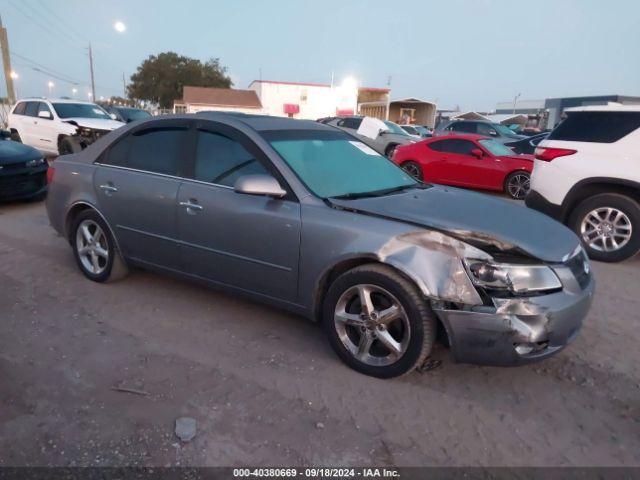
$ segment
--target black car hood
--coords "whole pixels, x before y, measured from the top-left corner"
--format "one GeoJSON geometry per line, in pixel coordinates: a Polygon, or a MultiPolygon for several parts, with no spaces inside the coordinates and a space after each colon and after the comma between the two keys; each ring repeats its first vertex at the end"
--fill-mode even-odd
{"type": "Polygon", "coordinates": [[[21,143],[9,140],[0,140],[0,165],[6,165],[25,162],[31,160],[41,158],[44,156],[37,150],[21,143]]]}
{"type": "Polygon", "coordinates": [[[459,239],[480,247],[487,246],[487,251],[520,252],[546,262],[563,262],[575,251],[579,244],[579,239],[571,230],[547,216],[518,204],[502,199],[483,194],[450,187],[434,186],[429,188],[409,190],[400,194],[356,199],[330,199],[334,206],[414,224],[446,232],[459,239]]]}

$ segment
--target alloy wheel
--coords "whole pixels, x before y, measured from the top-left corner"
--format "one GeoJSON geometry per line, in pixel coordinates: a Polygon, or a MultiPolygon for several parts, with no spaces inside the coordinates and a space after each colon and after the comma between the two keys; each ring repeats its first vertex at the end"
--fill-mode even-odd
{"type": "Polygon", "coordinates": [[[81,222],[78,227],[76,233],[76,247],[78,256],[83,267],[89,272],[94,275],[100,275],[107,268],[109,256],[109,250],[106,236],[100,226],[94,220],[86,219],[81,222]]]}
{"type": "Polygon", "coordinates": [[[591,249],[603,252],[611,252],[616,251],[622,248],[631,240],[632,234],[632,224],[628,216],[622,211],[615,208],[607,207],[602,207],[593,210],[586,214],[581,223],[580,230],[582,239],[591,249]]]}
{"type": "Polygon", "coordinates": [[[335,329],[342,344],[351,354],[355,358],[361,362],[373,366],[385,366],[393,364],[401,358],[408,348],[411,332],[409,321],[406,312],[396,297],[381,287],[369,284],[360,284],[347,289],[340,297],[335,307],[334,318],[335,329]]]}
{"type": "Polygon", "coordinates": [[[530,187],[530,176],[525,173],[519,173],[510,177],[507,187],[509,194],[514,198],[519,199],[523,199],[529,191],[530,187]]]}
{"type": "Polygon", "coordinates": [[[420,179],[421,175],[420,169],[418,165],[411,163],[409,163],[402,166],[403,170],[414,178],[416,179],[420,179]]]}

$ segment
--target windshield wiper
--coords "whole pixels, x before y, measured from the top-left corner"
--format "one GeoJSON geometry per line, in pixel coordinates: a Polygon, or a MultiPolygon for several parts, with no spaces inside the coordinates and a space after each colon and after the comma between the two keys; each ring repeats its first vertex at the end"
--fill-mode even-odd
{"type": "Polygon", "coordinates": [[[418,188],[422,188],[420,184],[413,184],[411,185],[407,185],[395,187],[387,189],[378,190],[366,192],[354,193],[349,193],[341,195],[329,197],[335,199],[353,199],[373,197],[379,197],[403,191],[409,189],[418,188]]]}

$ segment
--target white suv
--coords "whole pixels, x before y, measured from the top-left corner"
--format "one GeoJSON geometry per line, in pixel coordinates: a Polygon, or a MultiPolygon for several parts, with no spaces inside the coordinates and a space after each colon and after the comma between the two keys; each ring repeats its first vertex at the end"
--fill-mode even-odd
{"type": "Polygon", "coordinates": [[[566,110],[568,117],[551,132],[547,138],[541,142],[535,152],[536,159],[531,179],[531,189],[526,199],[526,205],[549,215],[566,224],[579,235],[587,252],[592,259],[616,263],[632,256],[640,250],[640,105],[610,105],[579,107],[566,110]]]}
{"type": "Polygon", "coordinates": [[[101,136],[125,124],[114,120],[102,107],[93,103],[64,99],[55,99],[33,98],[18,101],[11,111],[8,117],[8,125],[12,139],[33,147],[48,155],[60,155],[78,152],[101,136]]]}

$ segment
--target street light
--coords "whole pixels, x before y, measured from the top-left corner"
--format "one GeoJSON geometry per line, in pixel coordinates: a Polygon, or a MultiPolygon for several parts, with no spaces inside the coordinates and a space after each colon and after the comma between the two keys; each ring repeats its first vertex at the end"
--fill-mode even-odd
{"type": "Polygon", "coordinates": [[[513,112],[511,113],[515,114],[516,110],[516,106],[518,98],[521,96],[521,93],[519,93],[515,96],[513,106],[513,112]]]}
{"type": "Polygon", "coordinates": [[[73,87],[75,88],[72,88],[72,94],[75,98],[75,96],[77,92],[77,88],[73,87]]]}
{"type": "Polygon", "coordinates": [[[49,95],[51,95],[53,88],[55,85],[52,81],[48,81],[48,83],[49,95]]]}
{"type": "MultiPolygon", "coordinates": [[[[18,80],[19,76],[14,70],[11,70],[10,75],[11,79],[15,81],[14,82],[18,80]]],[[[14,90],[16,99],[20,98],[19,97],[17,87],[18,86],[14,85],[14,90]]]]}
{"type": "Polygon", "coordinates": [[[90,100],[92,98],[92,94],[91,92],[87,92],[87,95],[90,100]]]}

